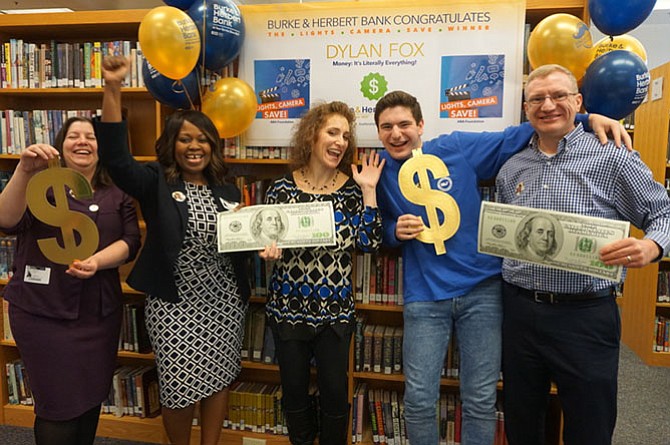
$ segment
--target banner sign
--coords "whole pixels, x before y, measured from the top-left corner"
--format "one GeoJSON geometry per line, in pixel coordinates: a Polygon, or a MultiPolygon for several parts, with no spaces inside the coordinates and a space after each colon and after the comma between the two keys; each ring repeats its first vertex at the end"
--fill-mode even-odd
{"type": "Polygon", "coordinates": [[[403,90],[417,97],[421,104],[425,122],[425,134],[428,138],[455,130],[470,131],[497,131],[518,123],[521,105],[525,0],[400,1],[382,1],[248,5],[241,6],[246,35],[240,58],[240,77],[254,88],[258,102],[258,113],[243,142],[251,146],[287,146],[295,122],[313,103],[337,100],[347,103],[357,114],[359,146],[380,146],[374,122],[374,110],[377,100],[390,91],[403,90]]]}

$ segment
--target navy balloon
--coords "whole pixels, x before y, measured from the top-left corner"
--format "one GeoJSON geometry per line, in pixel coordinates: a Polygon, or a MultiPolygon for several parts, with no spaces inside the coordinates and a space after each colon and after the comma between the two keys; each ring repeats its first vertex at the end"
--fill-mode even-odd
{"type": "Polygon", "coordinates": [[[171,6],[184,10],[188,9],[194,2],[194,0],[163,0],[166,5],[171,6]]]}
{"type": "Polygon", "coordinates": [[[589,14],[595,26],[603,33],[610,36],[614,36],[624,34],[640,25],[651,13],[657,0],[589,0],[589,14]]]}
{"type": "Polygon", "coordinates": [[[160,73],[144,59],[142,70],[142,74],[146,88],[158,102],[176,109],[191,109],[195,105],[199,104],[201,99],[199,92],[199,77],[197,68],[192,71],[189,75],[179,81],[174,80],[164,76],[160,73]]]}
{"type": "Polygon", "coordinates": [[[650,74],[644,61],[636,54],[627,50],[615,50],[597,57],[588,67],[582,81],[582,92],[584,99],[584,106],[589,113],[598,113],[619,120],[633,112],[642,102],[647,94],[650,81],[650,74]]]}
{"type": "Polygon", "coordinates": [[[187,14],[193,19],[200,34],[202,52],[205,53],[200,55],[199,64],[210,70],[217,71],[223,68],[233,61],[239,54],[244,39],[245,29],[240,10],[234,2],[227,0],[196,0],[194,4],[188,9],[187,14]]]}

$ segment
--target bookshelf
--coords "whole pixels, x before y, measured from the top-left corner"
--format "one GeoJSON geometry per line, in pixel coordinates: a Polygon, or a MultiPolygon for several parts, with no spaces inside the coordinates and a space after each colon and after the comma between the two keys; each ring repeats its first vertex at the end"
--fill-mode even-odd
{"type": "MultiPolygon", "coordinates": [[[[53,39],[70,42],[123,39],[136,41],[140,22],[148,10],[117,10],[23,15],[0,15],[0,41],[16,38],[37,42],[47,42],[53,39]]],[[[100,109],[101,90],[94,88],[0,88],[0,109],[100,109]]],[[[123,88],[124,105],[127,109],[132,151],[137,160],[145,161],[154,160],[154,143],[161,131],[163,118],[169,111],[156,102],[145,88],[123,88]]],[[[144,419],[129,416],[119,417],[102,415],[97,435],[128,440],[168,444],[160,417],[144,419]]],[[[588,12],[586,0],[527,0],[527,22],[533,26],[549,15],[560,12],[568,13],[587,20],[588,12]]],[[[372,387],[401,390],[404,382],[402,374],[385,374],[354,371],[352,340],[348,393],[351,401],[357,383],[365,381],[372,387]]],[[[282,160],[244,159],[227,159],[234,175],[252,174],[267,178],[279,175],[286,167],[287,162],[282,160]]],[[[31,427],[35,418],[31,407],[9,405],[7,395],[7,379],[0,380],[0,424],[31,427]]],[[[373,304],[356,304],[357,311],[367,314],[369,319],[379,324],[402,325],[402,307],[373,304]]],[[[288,437],[282,436],[224,429],[219,443],[237,445],[248,443],[247,438],[256,439],[267,445],[288,445],[288,437]]],[[[277,366],[244,361],[241,379],[278,384],[279,376],[277,366]]],[[[548,444],[560,444],[560,408],[553,402],[549,432],[548,444]]],[[[20,357],[14,342],[0,341],[0,370],[10,361],[20,357]]],[[[151,363],[154,355],[119,352],[119,362],[151,363]]],[[[0,170],[12,171],[19,160],[19,155],[0,155],[0,170]]],[[[458,380],[444,378],[440,384],[447,391],[456,391],[458,380]]],[[[362,444],[373,444],[372,435],[367,424],[362,444]]],[[[136,299],[138,294],[125,285],[124,294],[136,299]]],[[[199,443],[199,428],[195,427],[192,442],[199,443]]],[[[265,299],[257,298],[251,302],[262,303],[265,299]]],[[[0,292],[7,282],[0,280],[0,292]]]]}
{"type": "MultiPolygon", "coordinates": [[[[670,272],[670,262],[667,258],[659,263],[652,264],[642,269],[629,269],[624,288],[622,314],[622,339],[647,365],[662,366],[670,366],[670,352],[655,351],[655,328],[657,315],[670,319],[670,304],[657,301],[659,272],[670,272]]],[[[651,99],[651,87],[648,99],[635,111],[635,149],[640,152],[642,158],[652,171],[655,180],[665,184],[670,175],[670,164],[668,160],[668,149],[670,142],[670,62],[650,70],[652,84],[660,78],[662,82],[662,96],[656,100],[651,99]]],[[[634,228],[632,236],[641,237],[642,232],[634,228]]]]}

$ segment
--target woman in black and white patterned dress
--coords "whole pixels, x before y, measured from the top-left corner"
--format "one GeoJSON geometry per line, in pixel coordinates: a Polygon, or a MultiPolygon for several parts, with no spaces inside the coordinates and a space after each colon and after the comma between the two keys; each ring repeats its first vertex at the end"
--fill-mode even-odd
{"type": "Polygon", "coordinates": [[[243,324],[249,291],[243,254],[218,254],[216,242],[216,216],[218,212],[232,210],[240,200],[240,192],[233,186],[224,182],[225,165],[216,128],[207,116],[197,111],[179,111],[170,116],[156,145],[158,162],[138,164],[128,151],[126,123],[121,119],[121,83],[128,69],[128,61],[122,57],[108,57],[102,62],[105,82],[102,121],[95,124],[100,142],[100,158],[118,186],[139,201],[148,230],[145,245],[127,281],[133,288],[147,293],[146,322],[158,366],[163,422],[172,445],[189,445],[195,402],[201,402],[201,444],[217,444],[226,409],[226,389],[239,373],[243,324]]]}

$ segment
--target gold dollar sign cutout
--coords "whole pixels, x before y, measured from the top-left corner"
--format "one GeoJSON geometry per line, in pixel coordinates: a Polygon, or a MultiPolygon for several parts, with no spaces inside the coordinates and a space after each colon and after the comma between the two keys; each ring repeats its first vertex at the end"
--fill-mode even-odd
{"type": "Polygon", "coordinates": [[[431,172],[433,177],[437,179],[449,176],[448,167],[436,156],[423,154],[421,148],[412,151],[413,156],[404,163],[398,174],[398,180],[401,193],[411,202],[425,207],[428,220],[428,224],[424,224],[424,230],[417,236],[418,240],[427,244],[433,244],[437,255],[446,254],[445,242],[455,234],[460,225],[460,210],[456,201],[451,195],[430,188],[430,179],[427,172],[431,172]],[[443,216],[441,224],[438,215],[438,209],[443,216]],[[418,183],[414,180],[415,176],[418,177],[418,183]]]}
{"type": "Polygon", "coordinates": [[[58,241],[55,237],[38,240],[38,245],[45,257],[54,263],[68,265],[76,259],[85,259],[95,253],[99,242],[99,234],[95,223],[87,216],[82,213],[70,210],[67,198],[66,185],[70,189],[77,199],[93,197],[93,191],[86,177],[72,169],[60,167],[57,159],[49,161],[49,167],[43,171],[38,173],[29,181],[26,192],[27,205],[35,217],[44,223],[61,229],[63,246],[59,245],[58,241]],[[55,205],[50,203],[47,198],[48,189],[53,189],[54,201],[55,205]],[[79,245],[75,237],[76,231],[79,235],[79,245]]]}

